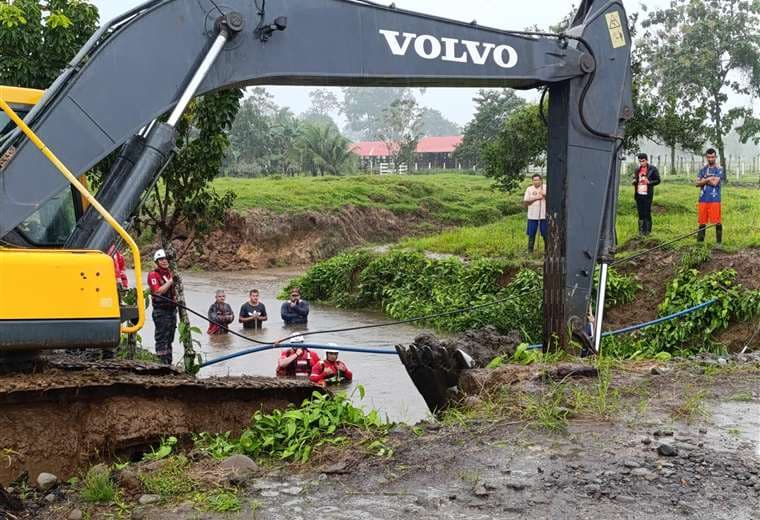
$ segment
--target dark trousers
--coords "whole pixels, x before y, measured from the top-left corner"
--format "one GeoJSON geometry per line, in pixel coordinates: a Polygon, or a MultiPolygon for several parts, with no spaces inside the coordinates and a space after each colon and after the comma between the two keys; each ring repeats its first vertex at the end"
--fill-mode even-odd
{"type": "Polygon", "coordinates": [[[547,220],[545,219],[536,220],[532,219],[528,219],[526,234],[528,235],[528,251],[531,252],[534,250],[536,235],[539,230],[540,232],[545,244],[546,243],[547,229],[547,220]]]}
{"type": "Polygon", "coordinates": [[[160,308],[154,308],[152,313],[155,329],[155,346],[156,354],[162,363],[172,365],[172,343],[173,343],[177,326],[177,313],[176,309],[160,308]]]}
{"type": "Polygon", "coordinates": [[[650,233],[652,229],[652,222],[651,211],[653,196],[651,195],[642,195],[636,194],[635,197],[639,221],[639,233],[644,235],[650,233]]]}

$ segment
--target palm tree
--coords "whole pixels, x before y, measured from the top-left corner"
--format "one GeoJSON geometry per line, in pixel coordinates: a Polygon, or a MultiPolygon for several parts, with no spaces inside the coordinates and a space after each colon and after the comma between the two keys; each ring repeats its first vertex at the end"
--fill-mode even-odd
{"type": "Polygon", "coordinates": [[[342,135],[334,126],[307,123],[302,126],[298,142],[298,146],[302,155],[303,166],[307,170],[311,171],[313,175],[325,175],[325,173],[332,175],[339,175],[351,169],[354,161],[354,155],[350,148],[350,141],[342,135]]]}

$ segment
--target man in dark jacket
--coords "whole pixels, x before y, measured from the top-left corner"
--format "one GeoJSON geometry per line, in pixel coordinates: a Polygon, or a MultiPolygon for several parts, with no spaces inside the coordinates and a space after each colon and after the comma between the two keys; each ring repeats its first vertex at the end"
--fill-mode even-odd
{"type": "Polygon", "coordinates": [[[207,332],[208,335],[226,334],[228,331],[227,327],[234,319],[234,314],[230,305],[226,303],[226,296],[224,290],[217,290],[215,294],[215,301],[210,307],[208,311],[209,325],[207,332]]]}
{"type": "Polygon", "coordinates": [[[290,293],[290,299],[282,304],[281,309],[281,316],[285,324],[285,325],[302,324],[306,324],[308,319],[309,309],[309,303],[301,299],[300,289],[296,288],[293,288],[290,293]]]}
{"type": "Polygon", "coordinates": [[[645,236],[651,233],[652,229],[652,223],[651,210],[654,192],[654,186],[658,185],[661,181],[657,168],[649,163],[647,154],[641,152],[638,156],[639,166],[634,176],[633,183],[639,221],[639,236],[645,236]]]}

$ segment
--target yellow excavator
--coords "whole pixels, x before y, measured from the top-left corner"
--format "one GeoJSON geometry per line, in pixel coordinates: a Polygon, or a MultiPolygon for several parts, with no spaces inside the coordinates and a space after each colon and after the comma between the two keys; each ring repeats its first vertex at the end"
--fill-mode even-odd
{"type": "MultiPolygon", "coordinates": [[[[45,92],[0,86],[0,372],[8,359],[54,349],[115,349],[123,333],[137,332],[145,321],[140,253],[127,229],[142,200],[172,156],[177,136],[176,125],[193,97],[223,89],[255,85],[479,87],[543,88],[548,97],[548,219],[550,228],[544,274],[545,348],[564,348],[572,336],[589,343],[586,319],[596,264],[602,264],[596,311],[602,313],[606,270],[615,252],[615,215],[620,171],[619,144],[633,112],[630,60],[631,39],[625,11],[621,0],[583,0],[569,28],[560,34],[504,30],[407,11],[365,0],[149,0],[100,27],[45,92]],[[130,248],[137,280],[137,317],[122,312],[112,259],[105,253],[120,238],[130,248]],[[79,179],[108,156],[114,159],[95,197],[79,179]]],[[[163,435],[236,430],[248,423],[251,409],[279,407],[310,394],[310,384],[270,379],[208,383],[184,376],[152,378],[158,368],[132,364],[130,375],[105,361],[92,369],[118,371],[118,376],[104,377],[75,362],[51,373],[0,377],[0,445],[10,454],[0,467],[0,484],[22,471],[48,471],[51,459],[65,457],[63,473],[76,467],[87,454],[143,444],[163,435]]],[[[412,363],[401,360],[423,396],[447,386],[447,375],[425,358],[412,363]]]]}

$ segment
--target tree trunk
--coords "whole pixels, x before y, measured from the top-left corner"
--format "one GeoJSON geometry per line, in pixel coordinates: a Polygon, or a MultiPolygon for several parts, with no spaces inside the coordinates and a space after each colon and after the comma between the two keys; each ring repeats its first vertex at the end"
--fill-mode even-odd
{"type": "Polygon", "coordinates": [[[186,373],[194,373],[195,361],[195,352],[193,346],[190,320],[187,312],[184,308],[186,305],[183,282],[177,266],[176,253],[171,242],[166,240],[162,236],[162,245],[168,256],[171,270],[173,275],[175,296],[176,301],[179,305],[178,309],[179,313],[178,330],[186,329],[187,334],[178,334],[183,347],[183,360],[186,373]]]}
{"type": "Polygon", "coordinates": [[[724,182],[728,184],[728,160],[725,154],[725,147],[722,138],[719,137],[718,144],[717,143],[719,158],[718,157],[719,163],[723,168],[725,178],[724,182]]]}
{"type": "Polygon", "coordinates": [[[671,165],[670,174],[674,177],[677,173],[675,163],[676,148],[675,144],[670,147],[671,157],[671,165]]]}

